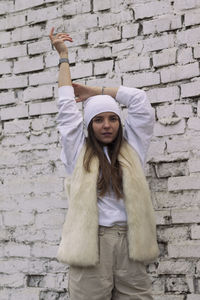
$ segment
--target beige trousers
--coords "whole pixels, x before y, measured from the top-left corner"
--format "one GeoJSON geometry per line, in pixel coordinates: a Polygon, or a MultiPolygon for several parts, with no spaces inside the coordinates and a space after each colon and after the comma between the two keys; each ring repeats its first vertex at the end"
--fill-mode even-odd
{"type": "Polygon", "coordinates": [[[99,264],[94,267],[70,267],[69,274],[69,288],[70,300],[153,300],[151,293],[151,283],[146,271],[145,265],[142,263],[133,261],[128,259],[127,235],[127,231],[126,227],[116,225],[112,227],[107,227],[99,226],[99,248],[100,260],[99,264]]]}

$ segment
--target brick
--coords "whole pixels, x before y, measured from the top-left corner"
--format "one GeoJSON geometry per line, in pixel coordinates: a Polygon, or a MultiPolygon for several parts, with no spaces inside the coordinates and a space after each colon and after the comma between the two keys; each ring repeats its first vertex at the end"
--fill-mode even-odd
{"type": "Polygon", "coordinates": [[[168,221],[170,217],[170,211],[166,210],[161,210],[163,211],[157,211],[155,212],[156,220],[156,224],[159,225],[166,225],[164,224],[168,223],[168,221]]]}
{"type": "MultiPolygon", "coordinates": [[[[91,3],[89,1],[85,0],[79,0],[78,2],[74,2],[63,5],[63,14],[68,16],[82,14],[88,12],[90,12],[91,8],[91,3]]],[[[103,2],[102,5],[103,7],[103,2]]]]}
{"type": "Polygon", "coordinates": [[[57,71],[57,69],[51,69],[51,70],[40,72],[38,72],[34,74],[29,74],[29,85],[36,85],[41,84],[56,83],[57,79],[55,75],[57,71]]]}
{"type": "Polygon", "coordinates": [[[152,38],[146,39],[143,41],[144,45],[144,50],[145,52],[154,51],[171,48],[174,47],[174,36],[172,35],[166,35],[168,36],[164,36],[152,38]]]}
{"type": "Polygon", "coordinates": [[[37,193],[38,195],[41,194],[48,192],[52,192],[57,193],[55,192],[60,192],[63,190],[62,181],[54,176],[45,176],[39,175],[41,176],[37,176],[37,178],[26,178],[19,176],[15,180],[14,178],[9,180],[9,182],[5,181],[2,191],[8,189],[8,185],[9,187],[9,194],[11,195],[24,194],[37,193]]]}
{"type": "Polygon", "coordinates": [[[160,53],[158,54],[154,54],[153,57],[153,65],[156,67],[164,66],[166,65],[175,64],[176,62],[176,55],[177,49],[175,48],[171,48],[173,49],[168,49],[164,50],[160,53]]]}
{"type": "Polygon", "coordinates": [[[193,25],[200,24],[199,17],[200,19],[200,9],[195,8],[193,11],[187,12],[185,14],[185,26],[189,26],[193,25]]]}
{"type": "Polygon", "coordinates": [[[200,28],[197,27],[197,28],[185,30],[186,31],[181,31],[177,33],[177,37],[176,39],[178,44],[183,45],[181,44],[186,44],[188,46],[196,46],[197,44],[197,42],[200,38],[200,28]]]}
{"type": "Polygon", "coordinates": [[[200,247],[200,242],[198,241],[185,241],[181,243],[168,244],[168,249],[169,257],[186,258],[197,258],[199,257],[200,247]]]}
{"type": "Polygon", "coordinates": [[[182,27],[181,17],[180,15],[176,15],[176,16],[171,15],[166,17],[161,16],[161,17],[154,20],[146,21],[143,22],[143,32],[145,35],[148,34],[164,32],[171,30],[174,30],[182,27]]]}
{"type": "Polygon", "coordinates": [[[133,7],[135,14],[135,19],[141,19],[145,18],[150,17],[161,15],[168,13],[172,12],[171,11],[170,3],[169,3],[165,1],[157,1],[155,2],[151,1],[153,2],[144,3],[140,5],[133,6],[133,7]]]}
{"type": "Polygon", "coordinates": [[[72,32],[74,31],[86,29],[94,27],[98,26],[97,25],[97,15],[95,14],[84,14],[82,15],[77,15],[72,18],[72,19],[64,21],[64,24],[65,28],[68,28],[68,32],[72,32]]]}
{"type": "Polygon", "coordinates": [[[200,239],[200,225],[192,225],[191,230],[191,238],[194,239],[200,239]]]}
{"type": "MultiPolygon", "coordinates": [[[[81,36],[80,33],[75,31],[75,32],[70,33],[71,38],[72,36],[73,43],[68,43],[68,48],[76,47],[77,46],[84,45],[88,43],[87,40],[87,36],[85,31],[82,31],[82,32],[81,36]]],[[[68,28],[66,26],[64,31],[68,32],[68,28]]],[[[69,57],[70,55],[70,50],[69,52],[69,57]]]]}
{"type": "Polygon", "coordinates": [[[16,228],[12,236],[15,241],[18,242],[23,242],[21,243],[27,242],[31,243],[40,241],[45,239],[45,234],[44,230],[40,229],[36,229],[35,226],[31,225],[33,226],[21,226],[16,228]]]}
{"type": "Polygon", "coordinates": [[[186,118],[186,117],[188,118],[193,116],[192,105],[190,104],[175,104],[174,102],[174,104],[166,106],[167,105],[159,106],[156,109],[156,114],[158,119],[164,118],[173,117],[173,115],[176,115],[177,117],[186,118]]]}
{"type": "Polygon", "coordinates": [[[12,287],[16,288],[23,287],[25,282],[25,275],[23,274],[16,274],[18,275],[14,274],[1,274],[1,286],[6,287],[4,286],[8,287],[12,287]]]}
{"type": "Polygon", "coordinates": [[[14,29],[12,32],[12,34],[11,41],[14,42],[25,41],[34,39],[39,38],[44,36],[44,32],[41,27],[42,26],[36,26],[32,27],[28,26],[24,26],[24,27],[14,29]]]}
{"type": "Polygon", "coordinates": [[[35,224],[36,228],[40,229],[41,228],[47,228],[59,226],[59,228],[63,225],[65,218],[65,212],[61,212],[54,210],[53,211],[39,214],[36,215],[35,224]]]}
{"type": "Polygon", "coordinates": [[[7,108],[3,108],[1,111],[1,120],[6,120],[18,118],[23,118],[28,116],[28,107],[24,105],[18,105],[16,106],[7,108]]]}
{"type": "Polygon", "coordinates": [[[160,163],[160,164],[156,166],[156,173],[158,178],[178,176],[181,176],[188,175],[188,171],[187,164],[184,162],[175,162],[171,163],[160,163]]]}
{"type": "Polygon", "coordinates": [[[171,295],[156,295],[154,296],[154,300],[172,300],[172,295],[173,296],[173,300],[184,300],[184,295],[174,295],[174,292],[173,295],[169,294],[171,295]]]}
{"type": "Polygon", "coordinates": [[[51,19],[58,18],[62,16],[62,11],[61,7],[57,6],[50,6],[52,7],[43,8],[35,9],[37,10],[32,10],[28,11],[27,18],[27,22],[33,24],[45,21],[51,19]]]}
{"type": "Polygon", "coordinates": [[[172,193],[168,192],[164,191],[166,192],[155,192],[152,194],[156,209],[177,208],[181,208],[179,209],[186,208],[190,208],[193,206],[197,206],[199,203],[200,199],[200,195],[198,191],[185,191],[183,194],[180,190],[180,192],[172,193]]]}
{"type": "Polygon", "coordinates": [[[178,261],[160,261],[158,268],[158,274],[164,274],[162,275],[169,274],[192,274],[194,271],[195,266],[194,266],[192,262],[178,261]]]}
{"type": "MultiPolygon", "coordinates": [[[[131,39],[129,42],[129,40],[125,42],[115,43],[113,44],[112,48],[112,52],[113,56],[118,56],[120,59],[120,57],[124,58],[124,56],[131,53],[130,52],[129,48],[133,50],[134,47],[134,53],[133,56],[139,54],[141,55],[141,51],[143,46],[143,43],[141,46],[140,51],[137,52],[136,46],[137,47],[139,43],[140,45],[140,41],[134,45],[134,43],[131,39]],[[124,54],[125,52],[125,55],[124,54]]],[[[142,44],[142,41],[141,42],[142,44]]]]}
{"type": "Polygon", "coordinates": [[[127,86],[141,87],[148,86],[156,85],[160,83],[160,75],[157,73],[148,72],[144,73],[140,73],[133,75],[125,75],[123,76],[124,80],[124,85],[127,86]]]}
{"type": "Polygon", "coordinates": [[[154,130],[154,135],[160,137],[158,136],[172,135],[179,134],[183,134],[185,131],[185,126],[186,128],[185,122],[186,121],[182,119],[181,121],[174,125],[163,125],[157,122],[155,125],[154,130]]]}
{"type": "Polygon", "coordinates": [[[9,242],[6,246],[4,250],[5,252],[5,256],[22,257],[30,257],[30,247],[29,245],[19,244],[20,243],[9,242]]]}
{"type": "Polygon", "coordinates": [[[124,57],[123,59],[116,62],[116,70],[118,73],[118,70],[122,72],[126,72],[131,71],[141,70],[150,68],[150,58],[146,56],[140,56],[134,55],[136,56],[130,56],[127,58],[125,59],[124,57]]]}
{"type": "Polygon", "coordinates": [[[187,300],[199,300],[199,294],[188,294],[187,296],[187,300]]]}
{"type": "Polygon", "coordinates": [[[200,162],[199,158],[190,158],[188,162],[189,169],[190,173],[200,172],[200,162]]]}
{"type": "Polygon", "coordinates": [[[94,5],[93,3],[94,7],[94,11],[100,11],[109,9],[111,6],[111,1],[109,0],[104,0],[104,1],[100,3],[98,0],[94,0],[94,5]]]}
{"type": "Polygon", "coordinates": [[[193,130],[198,131],[200,130],[200,118],[196,117],[192,118],[191,117],[188,121],[188,128],[193,130]]]}
{"type": "Polygon", "coordinates": [[[167,151],[170,153],[186,151],[195,150],[199,150],[200,138],[200,137],[196,136],[195,139],[192,135],[191,137],[185,135],[184,137],[177,137],[173,139],[167,141],[167,151]]]}
{"type": "Polygon", "coordinates": [[[127,38],[136,37],[138,35],[139,25],[140,24],[135,23],[137,24],[132,24],[133,23],[129,24],[124,24],[122,27],[122,38],[127,38]]]}
{"type": "Polygon", "coordinates": [[[19,58],[17,62],[14,63],[14,72],[15,74],[28,72],[33,71],[40,70],[44,68],[43,59],[43,57],[41,56],[37,57],[31,58],[19,58]]]}
{"type": "Polygon", "coordinates": [[[4,127],[4,132],[7,133],[14,133],[29,132],[30,130],[30,120],[16,120],[9,122],[5,122],[4,127]]]}
{"type": "Polygon", "coordinates": [[[30,104],[29,107],[29,115],[31,116],[47,114],[57,113],[57,107],[55,102],[49,101],[51,102],[40,103],[30,104]]]}
{"type": "Polygon", "coordinates": [[[177,61],[178,63],[183,65],[191,62],[194,62],[192,51],[192,48],[189,48],[185,49],[179,49],[177,55],[177,61]]]}
{"type": "Polygon", "coordinates": [[[199,118],[200,116],[200,101],[198,101],[197,112],[199,118]]]}
{"type": "Polygon", "coordinates": [[[26,8],[31,8],[37,6],[38,6],[44,3],[44,0],[36,0],[32,2],[33,1],[29,2],[25,1],[27,0],[16,0],[15,3],[15,9],[16,11],[21,10],[28,9],[26,8]]]}
{"type": "Polygon", "coordinates": [[[38,300],[40,296],[41,290],[39,288],[35,288],[29,287],[28,288],[18,289],[16,289],[14,294],[11,294],[10,300],[15,300],[17,297],[17,299],[26,300],[28,299],[33,300],[38,300]]]}
{"type": "Polygon", "coordinates": [[[25,18],[26,14],[24,12],[23,14],[19,14],[12,16],[14,15],[7,15],[6,18],[0,19],[0,30],[4,30],[11,29],[18,27],[24,26],[26,24],[26,20],[25,18]]]}
{"type": "Polygon", "coordinates": [[[76,79],[85,77],[90,76],[92,76],[93,71],[92,67],[92,63],[87,63],[81,64],[83,63],[77,63],[75,67],[71,67],[70,72],[71,70],[71,75],[72,79],[76,79]]]}
{"type": "Polygon", "coordinates": [[[168,190],[171,191],[188,190],[198,190],[200,187],[200,181],[198,176],[181,176],[183,177],[179,177],[169,178],[168,181],[168,190]]]}
{"type": "Polygon", "coordinates": [[[170,278],[168,277],[166,280],[166,290],[169,292],[184,293],[188,292],[188,285],[185,278],[181,278],[180,276],[180,278],[172,276],[174,277],[170,278]]]}
{"type": "Polygon", "coordinates": [[[122,78],[118,76],[114,76],[111,78],[100,78],[90,79],[86,80],[86,85],[93,86],[102,86],[117,87],[122,84],[121,79],[122,78]]]}
{"type": "Polygon", "coordinates": [[[121,38],[121,32],[117,29],[119,28],[112,27],[114,28],[105,29],[92,32],[89,33],[88,38],[88,42],[91,44],[101,43],[111,41],[120,40],[121,38]]]}
{"type": "Polygon", "coordinates": [[[151,89],[147,91],[146,92],[148,97],[151,103],[155,103],[170,102],[174,100],[180,99],[179,98],[179,88],[176,86],[172,86],[174,87],[158,88],[151,89]]]}
{"type": "Polygon", "coordinates": [[[118,13],[111,13],[111,12],[99,15],[99,25],[100,27],[113,25],[116,24],[121,24],[126,23],[133,20],[133,16],[131,11],[122,11],[118,13]]]}
{"type": "Polygon", "coordinates": [[[153,140],[150,144],[147,155],[147,161],[149,161],[154,157],[160,154],[164,154],[165,146],[166,148],[165,142],[162,141],[162,142],[157,141],[153,142],[153,140]]]}
{"type": "Polygon", "coordinates": [[[200,46],[196,46],[195,48],[194,46],[194,58],[200,58],[200,46]]]}
{"type": "Polygon", "coordinates": [[[57,68],[59,61],[59,57],[57,53],[55,52],[51,52],[47,54],[45,58],[45,67],[47,68],[56,66],[57,68]]]}
{"type": "Polygon", "coordinates": [[[200,94],[200,82],[198,81],[193,82],[184,84],[181,84],[181,95],[184,99],[186,97],[190,97],[199,96],[200,94]]]}
{"type": "Polygon", "coordinates": [[[9,0],[4,1],[2,0],[0,3],[0,15],[7,14],[8,12],[12,12],[14,10],[14,6],[13,1],[7,1],[9,0]]]}
{"type": "Polygon", "coordinates": [[[6,44],[11,42],[11,32],[0,32],[0,35],[1,45],[4,44],[6,44]]]}
{"type": "Polygon", "coordinates": [[[23,271],[28,272],[28,264],[29,264],[28,260],[20,259],[14,259],[10,258],[9,261],[5,259],[3,260],[2,258],[0,268],[1,273],[6,273],[10,274],[12,273],[16,273],[16,271],[22,272],[23,271]]]}
{"type": "Polygon", "coordinates": [[[0,89],[5,89],[25,87],[27,86],[27,76],[23,75],[25,76],[13,76],[0,78],[0,89]]]}
{"type": "Polygon", "coordinates": [[[191,78],[197,76],[199,76],[199,66],[197,62],[194,63],[182,66],[176,66],[170,67],[167,69],[165,69],[161,70],[161,82],[164,83],[182,80],[184,79],[191,78]]]}
{"type": "Polygon", "coordinates": [[[34,223],[34,215],[31,213],[25,213],[19,212],[13,211],[15,212],[8,212],[4,213],[4,225],[7,226],[17,226],[30,225],[34,223]]]}
{"type": "Polygon", "coordinates": [[[41,133],[37,134],[39,133],[32,132],[32,135],[30,137],[30,141],[33,145],[40,144],[46,144],[48,145],[52,143],[58,143],[59,141],[59,137],[57,132],[48,133],[50,132],[41,133]]]}
{"type": "Polygon", "coordinates": [[[184,226],[169,227],[165,226],[157,229],[157,233],[158,241],[162,243],[170,243],[174,241],[179,242],[177,241],[182,241],[187,240],[189,236],[188,231],[188,227],[186,226],[182,227],[184,226]]]}
{"type": "MultiPolygon", "coordinates": [[[[14,147],[21,145],[27,144],[28,142],[28,137],[27,139],[26,135],[22,134],[16,134],[18,135],[5,136],[3,140],[2,141],[2,146],[5,147],[16,146],[14,147]]],[[[4,192],[5,194],[5,190],[2,190],[2,194],[4,192]]]]}
{"type": "Polygon", "coordinates": [[[55,242],[59,243],[60,239],[60,226],[59,229],[52,229],[46,230],[45,228],[45,239],[48,241],[55,242]]]}
{"type": "Polygon", "coordinates": [[[28,102],[29,101],[41,99],[52,98],[53,96],[53,86],[51,85],[41,85],[43,86],[33,87],[29,87],[23,91],[23,94],[22,98],[24,102],[28,102]]]}
{"type": "Polygon", "coordinates": [[[3,105],[12,104],[16,103],[17,99],[16,100],[14,92],[4,92],[0,93],[0,105],[3,105]]]}
{"type": "Polygon", "coordinates": [[[12,66],[11,62],[4,61],[0,61],[0,75],[3,74],[8,74],[12,72],[12,66]]]}
{"type": "Polygon", "coordinates": [[[111,73],[113,69],[113,60],[109,60],[111,61],[107,61],[95,62],[94,65],[94,75],[103,74],[111,73]]]}
{"type": "Polygon", "coordinates": [[[52,50],[52,48],[51,44],[49,40],[44,40],[42,41],[30,43],[28,45],[28,54],[31,55],[37,54],[45,52],[48,52],[52,50]]]}
{"type": "Polygon", "coordinates": [[[5,59],[18,57],[22,56],[26,56],[27,55],[26,46],[27,45],[19,45],[21,46],[17,46],[5,47],[0,49],[0,58],[1,60],[5,59]]]}
{"type": "Polygon", "coordinates": [[[57,244],[56,246],[47,244],[41,242],[41,243],[38,242],[33,244],[31,252],[33,257],[43,258],[43,257],[47,258],[51,258],[54,259],[56,257],[58,249],[58,248],[57,244]]]}
{"type": "Polygon", "coordinates": [[[173,209],[171,213],[172,218],[172,222],[176,224],[196,223],[199,223],[200,219],[200,209],[198,208],[189,208],[187,209],[181,209],[175,210],[173,209]]]}
{"type": "Polygon", "coordinates": [[[87,49],[82,48],[78,49],[78,58],[79,60],[88,61],[99,59],[108,58],[111,56],[111,47],[105,46],[106,47],[102,47],[86,48],[87,49]]]}
{"type": "Polygon", "coordinates": [[[175,0],[174,3],[174,8],[177,10],[185,10],[198,7],[199,5],[200,7],[200,1],[198,0],[189,0],[191,1],[185,0],[175,0]]]}

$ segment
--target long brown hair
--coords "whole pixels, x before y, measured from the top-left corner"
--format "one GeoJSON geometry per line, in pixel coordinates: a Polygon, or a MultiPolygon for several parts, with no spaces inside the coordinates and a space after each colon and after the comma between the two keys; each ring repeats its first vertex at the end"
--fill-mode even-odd
{"type": "Polygon", "coordinates": [[[91,120],[88,126],[88,136],[86,139],[86,151],[84,157],[83,164],[86,171],[90,173],[90,164],[93,157],[97,156],[99,160],[99,175],[97,183],[97,190],[99,196],[104,196],[107,191],[109,193],[111,186],[117,198],[118,199],[123,197],[122,174],[122,169],[118,160],[118,156],[123,138],[122,125],[119,117],[119,127],[117,136],[112,143],[107,144],[108,149],[108,153],[110,158],[111,164],[108,160],[103,150],[103,144],[96,139],[93,129],[92,124],[93,121],[91,120]]]}

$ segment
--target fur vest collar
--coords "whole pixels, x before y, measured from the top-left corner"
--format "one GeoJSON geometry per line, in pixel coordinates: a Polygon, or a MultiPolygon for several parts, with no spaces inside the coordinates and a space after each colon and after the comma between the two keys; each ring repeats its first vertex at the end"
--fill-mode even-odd
{"type": "MultiPolygon", "coordinates": [[[[98,158],[93,158],[90,172],[86,172],[83,166],[83,161],[85,150],[85,145],[80,154],[74,171],[72,175],[71,180],[67,179],[66,184],[67,193],[68,193],[69,206],[66,219],[63,227],[61,243],[60,243],[57,257],[60,262],[75,266],[93,266],[97,264],[99,260],[98,249],[98,220],[97,191],[96,187],[99,168],[98,158]]],[[[140,161],[137,154],[127,142],[123,142],[118,159],[122,166],[124,199],[127,214],[128,234],[129,258],[135,260],[145,262],[150,262],[157,258],[158,254],[158,247],[156,239],[156,228],[154,214],[149,190],[140,161]]]]}

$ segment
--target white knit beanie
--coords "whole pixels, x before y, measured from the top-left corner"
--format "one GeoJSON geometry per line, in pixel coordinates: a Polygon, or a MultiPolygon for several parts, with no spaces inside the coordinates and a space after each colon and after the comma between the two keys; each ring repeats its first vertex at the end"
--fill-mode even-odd
{"type": "Polygon", "coordinates": [[[105,112],[113,112],[119,116],[120,119],[121,117],[121,113],[120,108],[118,104],[115,99],[108,95],[99,95],[88,98],[84,103],[84,121],[87,128],[89,124],[93,117],[94,117],[98,114],[105,112]]]}

